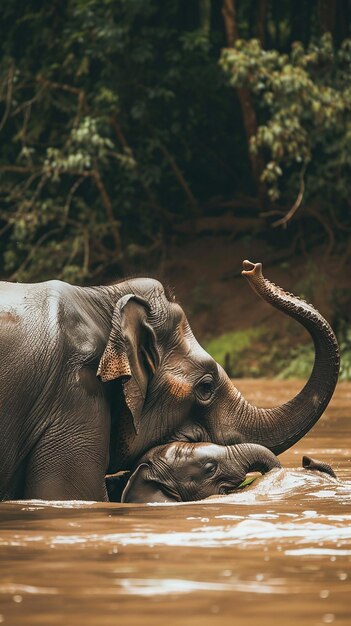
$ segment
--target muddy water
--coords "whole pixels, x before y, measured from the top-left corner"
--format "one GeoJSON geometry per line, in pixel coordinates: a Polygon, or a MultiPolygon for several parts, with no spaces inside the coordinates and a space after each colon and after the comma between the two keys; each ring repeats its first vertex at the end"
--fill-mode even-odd
{"type": "MultiPolygon", "coordinates": [[[[266,476],[246,492],[197,504],[163,505],[129,505],[86,503],[55,503],[33,502],[0,504],[0,623],[19,626],[32,625],[160,625],[236,624],[247,626],[351,624],[351,385],[341,384],[327,413],[309,435],[281,458],[284,465],[292,469],[266,476]],[[331,463],[342,481],[338,484],[298,469],[303,452],[331,463]]],[[[238,386],[248,398],[262,405],[272,405],[293,395],[297,383],[283,383],[240,381],[238,386]]]]}

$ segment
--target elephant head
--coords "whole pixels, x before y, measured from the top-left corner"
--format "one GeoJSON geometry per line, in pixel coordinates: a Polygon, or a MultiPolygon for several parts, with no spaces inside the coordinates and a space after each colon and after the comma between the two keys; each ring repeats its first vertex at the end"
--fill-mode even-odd
{"type": "Polygon", "coordinates": [[[258,444],[239,444],[231,446],[221,446],[210,443],[196,443],[174,442],[163,446],[154,448],[144,455],[135,471],[130,478],[123,492],[121,501],[128,503],[166,502],[199,500],[214,495],[229,493],[239,487],[248,472],[253,471],[267,472],[271,469],[282,467],[273,453],[258,444]]]}
{"type": "Polygon", "coordinates": [[[269,282],[262,275],[261,264],[244,261],[243,274],[260,297],[304,326],[312,337],[315,349],[315,363],[309,379],[304,388],[291,401],[271,409],[257,408],[246,401],[232,383],[222,368],[197,342],[181,307],[166,293],[159,282],[149,279],[134,279],[118,284],[121,295],[115,304],[110,335],[100,360],[97,374],[103,382],[111,381],[112,402],[119,404],[115,413],[119,417],[112,420],[110,473],[119,469],[130,469],[148,449],[170,441],[213,442],[222,445],[231,445],[246,442],[259,444],[278,454],[289,448],[303,436],[319,418],[327,406],[336,385],[339,366],[339,354],[336,339],[329,325],[313,306],[269,282]]]}

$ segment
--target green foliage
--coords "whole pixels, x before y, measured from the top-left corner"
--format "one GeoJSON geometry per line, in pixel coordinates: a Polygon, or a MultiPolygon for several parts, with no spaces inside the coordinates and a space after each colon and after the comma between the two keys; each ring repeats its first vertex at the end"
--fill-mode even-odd
{"type": "Polygon", "coordinates": [[[344,381],[351,380],[351,329],[348,328],[340,342],[340,350],[341,356],[340,373],[339,380],[344,381]]]}
{"type": "Polygon", "coordinates": [[[261,326],[256,328],[250,328],[240,331],[235,331],[223,334],[216,338],[210,339],[204,343],[204,349],[223,367],[230,367],[232,377],[239,377],[245,375],[253,375],[252,367],[248,366],[245,356],[251,352],[252,355],[254,342],[266,335],[267,331],[265,327],[261,326]]]}
{"type": "Polygon", "coordinates": [[[288,336],[284,339],[276,337],[265,325],[224,334],[205,342],[204,347],[223,367],[229,368],[229,372],[232,377],[276,377],[280,379],[297,378],[308,378],[312,369],[314,358],[313,345],[298,343],[295,347],[290,347],[290,340],[288,336]]]}
{"type": "MultiPolygon", "coordinates": [[[[230,364],[232,377],[275,377],[280,380],[297,379],[309,379],[314,363],[314,349],[312,343],[304,344],[300,343],[291,348],[284,348],[284,343],[280,340],[277,346],[273,345],[274,340],[265,325],[254,329],[250,328],[245,330],[223,334],[204,343],[204,348],[224,367],[230,364]]],[[[351,333],[349,329],[339,343],[341,358],[339,381],[351,380],[351,333]]]]}
{"type": "Polygon", "coordinates": [[[276,378],[283,380],[286,379],[307,379],[311,373],[314,361],[314,350],[312,345],[308,344],[308,345],[301,344],[290,350],[286,357],[280,362],[281,369],[276,378]]]}
{"type": "Polygon", "coordinates": [[[0,255],[5,275],[19,280],[69,276],[73,280],[85,282],[110,272],[123,271],[136,249],[146,254],[164,242],[172,224],[197,213],[200,201],[228,185],[222,167],[216,167],[218,144],[225,140],[229,149],[232,107],[225,97],[227,91],[217,61],[217,54],[210,39],[208,7],[205,2],[201,20],[184,7],[180,0],[164,4],[151,0],[69,0],[59,5],[29,0],[21,14],[11,0],[4,0],[1,10],[0,117],[2,144],[0,151],[0,193],[3,209],[0,215],[0,230],[3,234],[0,255]],[[218,120],[212,113],[221,110],[218,120]]]}
{"type": "MultiPolygon", "coordinates": [[[[333,42],[328,34],[319,41],[314,37],[321,30],[315,3],[273,2],[236,3],[238,32],[246,39],[225,50],[229,36],[223,19],[222,2],[174,0],[161,3],[156,0],[67,0],[60,2],[29,0],[25,3],[2,0],[0,14],[0,260],[3,278],[14,280],[43,280],[54,277],[87,284],[136,270],[151,271],[150,258],[166,259],[169,241],[179,237],[181,222],[195,223],[198,218],[233,212],[247,223],[253,218],[257,229],[233,232],[232,237],[266,238],[271,250],[293,248],[297,240],[307,251],[325,236],[348,265],[347,240],[351,222],[349,192],[351,122],[350,87],[351,44],[339,22],[345,11],[337,7],[339,27],[333,42]],[[260,158],[263,189],[255,188],[243,113],[235,88],[244,86],[253,99],[250,113],[259,123],[250,147],[260,158]],[[284,215],[299,191],[304,195],[304,205],[289,233],[267,231],[258,218],[263,209],[284,215]],[[266,41],[263,48],[253,36],[266,41]]],[[[241,351],[232,353],[234,373],[271,371],[279,359],[274,347],[264,355],[266,336],[255,339],[260,358],[249,357],[251,338],[243,348],[239,337],[234,337],[241,351]]],[[[209,309],[205,280],[197,285],[193,295],[193,314],[209,309]]]]}
{"type": "MultiPolygon", "coordinates": [[[[309,258],[304,265],[304,276],[294,285],[295,292],[304,300],[312,303],[317,301],[319,292],[323,291],[326,286],[326,276],[321,270],[319,264],[309,258]]],[[[331,293],[330,297],[332,297],[333,287],[328,287],[331,293]]]]}
{"type": "Polygon", "coordinates": [[[247,88],[252,94],[261,120],[256,133],[251,139],[251,149],[254,154],[259,153],[264,162],[261,180],[267,186],[269,198],[275,201],[282,195],[296,194],[304,179],[305,203],[317,199],[324,207],[328,201],[345,211],[349,196],[348,184],[351,161],[350,141],[351,137],[351,90],[350,79],[351,57],[351,39],[343,40],[339,50],[334,49],[331,36],[328,32],[317,42],[312,43],[306,48],[299,42],[294,42],[290,54],[283,54],[275,50],[263,50],[258,40],[238,40],[234,47],[222,51],[221,64],[232,86],[247,88]]]}
{"type": "MultiPolygon", "coordinates": [[[[299,345],[290,352],[282,369],[278,375],[278,379],[306,379],[310,375],[314,361],[314,353],[313,346],[309,345],[299,345]]],[[[346,381],[351,380],[351,332],[339,343],[341,357],[340,362],[340,368],[339,381],[346,381]]]]}

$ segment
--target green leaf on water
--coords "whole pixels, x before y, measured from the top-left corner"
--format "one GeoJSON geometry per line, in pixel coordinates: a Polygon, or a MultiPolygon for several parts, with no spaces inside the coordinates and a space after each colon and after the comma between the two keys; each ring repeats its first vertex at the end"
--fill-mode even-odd
{"type": "Polygon", "coordinates": [[[250,476],[246,477],[244,481],[240,484],[238,488],[240,489],[244,488],[249,485],[253,483],[260,475],[252,475],[254,476],[250,476]]]}

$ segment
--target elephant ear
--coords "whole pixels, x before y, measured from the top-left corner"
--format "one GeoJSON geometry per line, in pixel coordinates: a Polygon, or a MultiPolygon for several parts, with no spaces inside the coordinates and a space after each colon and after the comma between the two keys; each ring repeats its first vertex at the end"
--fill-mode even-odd
{"type": "Polygon", "coordinates": [[[157,502],[161,503],[168,502],[172,502],[176,501],[163,492],[161,485],[151,479],[148,478],[149,467],[147,463],[142,463],[136,469],[129,479],[123,491],[121,498],[121,503],[142,503],[157,502]]]}
{"type": "Polygon", "coordinates": [[[111,330],[108,341],[99,363],[97,374],[103,382],[121,379],[126,403],[131,413],[135,430],[138,434],[141,415],[147,391],[149,379],[154,373],[159,363],[159,357],[155,333],[148,320],[148,313],[150,306],[146,300],[133,294],[127,294],[117,302],[112,319],[111,330]]]}

